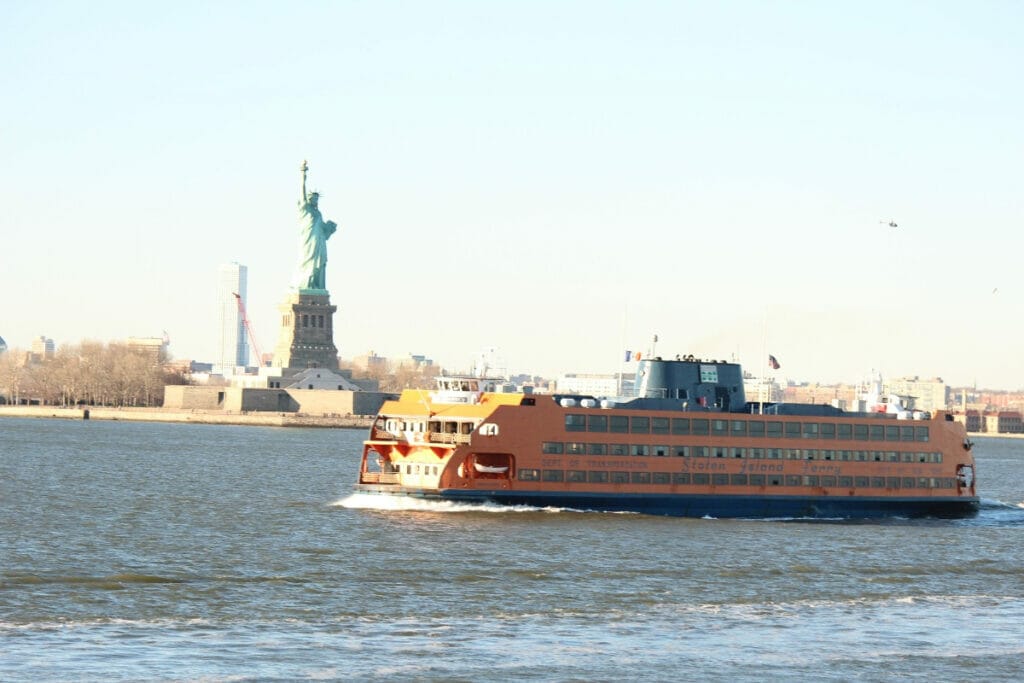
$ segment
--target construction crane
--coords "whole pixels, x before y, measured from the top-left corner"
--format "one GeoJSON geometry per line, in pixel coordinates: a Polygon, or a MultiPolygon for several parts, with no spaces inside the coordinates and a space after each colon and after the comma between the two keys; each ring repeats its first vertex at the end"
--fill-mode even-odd
{"type": "Polygon", "coordinates": [[[257,361],[255,365],[262,368],[263,360],[262,353],[247,315],[245,305],[239,293],[232,293],[236,299],[238,310],[249,339],[251,345],[256,355],[257,361]]]}

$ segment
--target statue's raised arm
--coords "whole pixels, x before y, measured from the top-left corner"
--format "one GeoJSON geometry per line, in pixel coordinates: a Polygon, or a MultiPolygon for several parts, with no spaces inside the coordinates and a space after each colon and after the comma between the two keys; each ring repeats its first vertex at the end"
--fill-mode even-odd
{"type": "Polygon", "coordinates": [[[319,193],[315,191],[308,192],[306,183],[308,170],[308,163],[304,160],[301,167],[302,175],[302,198],[299,203],[299,228],[298,232],[299,258],[293,286],[299,290],[314,290],[318,292],[326,292],[325,273],[327,258],[327,239],[337,230],[336,222],[324,220],[318,206],[319,193]]]}
{"type": "Polygon", "coordinates": [[[301,200],[304,204],[308,200],[306,187],[306,183],[308,170],[308,164],[306,160],[304,160],[301,165],[302,179],[302,189],[301,200]]]}

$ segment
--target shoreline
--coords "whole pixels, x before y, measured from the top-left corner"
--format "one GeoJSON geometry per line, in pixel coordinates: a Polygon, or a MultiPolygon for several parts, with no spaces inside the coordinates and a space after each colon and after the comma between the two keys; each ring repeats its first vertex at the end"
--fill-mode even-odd
{"type": "Polygon", "coordinates": [[[29,418],[178,423],[254,426],[338,428],[351,429],[368,429],[374,420],[373,416],[353,416],[309,415],[290,413],[268,413],[260,412],[238,413],[202,410],[165,410],[161,408],[117,408],[92,406],[68,408],[56,406],[18,406],[0,405],[0,417],[16,417],[29,418]]]}
{"type": "MultiPolygon", "coordinates": [[[[162,408],[118,408],[93,406],[68,408],[56,406],[22,406],[0,405],[0,417],[20,417],[24,418],[126,421],[234,425],[245,426],[308,427],[355,429],[369,429],[375,416],[359,416],[309,415],[290,413],[255,412],[239,413],[199,409],[185,410],[166,410],[162,408]]],[[[970,438],[1024,438],[1024,433],[1011,433],[967,432],[970,438]]]]}

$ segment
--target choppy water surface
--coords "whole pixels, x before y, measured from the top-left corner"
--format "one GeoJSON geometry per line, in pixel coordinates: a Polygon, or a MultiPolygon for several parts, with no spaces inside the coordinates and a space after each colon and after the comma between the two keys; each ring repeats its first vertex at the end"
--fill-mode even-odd
{"type": "Polygon", "coordinates": [[[421,504],[381,510],[372,498],[351,495],[363,433],[354,431],[0,419],[0,680],[53,680],[621,680],[865,679],[1020,680],[1024,670],[1024,440],[979,439],[975,449],[985,507],[975,519],[834,523],[793,520],[758,521],[692,520],[569,511],[421,504]]]}

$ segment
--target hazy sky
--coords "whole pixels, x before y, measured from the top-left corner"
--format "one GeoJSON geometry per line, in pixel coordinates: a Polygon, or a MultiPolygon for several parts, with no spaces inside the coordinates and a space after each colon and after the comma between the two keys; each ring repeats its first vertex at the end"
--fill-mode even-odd
{"type": "Polygon", "coordinates": [[[334,338],[342,356],[425,354],[452,369],[468,368],[474,352],[499,346],[511,370],[541,373],[616,371],[624,348],[644,350],[658,333],[658,353],[738,359],[758,373],[770,351],[792,379],[856,382],[872,369],[995,388],[1024,388],[1022,160],[1024,156],[1024,5],[1018,2],[546,2],[5,2],[0,5],[0,333],[10,346],[26,347],[40,334],[64,343],[169,334],[174,357],[215,360],[217,268],[234,260],[249,266],[249,314],[265,352],[276,345],[279,311],[293,271],[300,162],[305,158],[325,216],[340,225],[330,244],[327,284],[338,307],[334,338]]]}

